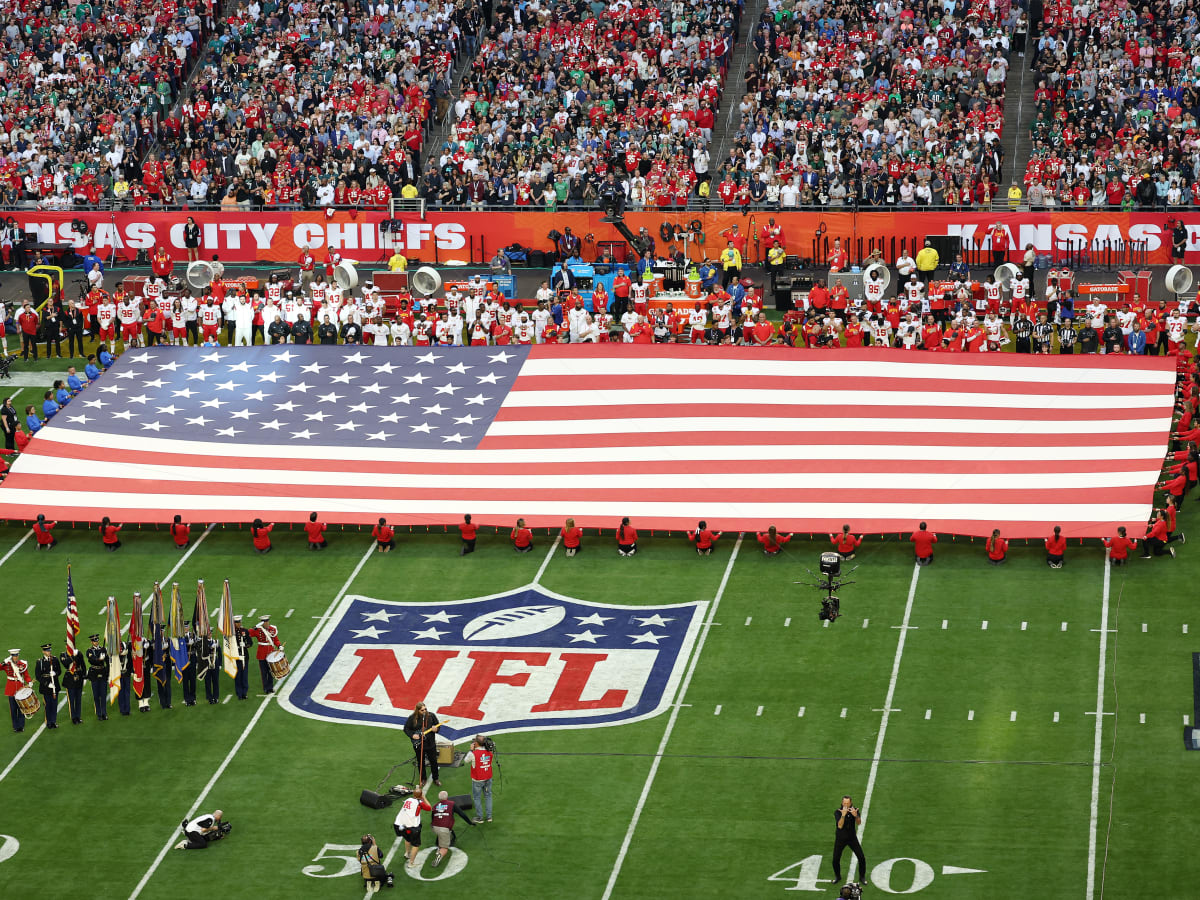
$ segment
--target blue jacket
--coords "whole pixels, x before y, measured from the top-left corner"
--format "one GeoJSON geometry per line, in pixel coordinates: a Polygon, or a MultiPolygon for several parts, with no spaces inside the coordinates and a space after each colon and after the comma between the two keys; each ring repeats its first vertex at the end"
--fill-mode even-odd
{"type": "Polygon", "coordinates": [[[1130,333],[1127,338],[1127,346],[1130,353],[1139,355],[1145,353],[1146,349],[1146,336],[1144,331],[1136,330],[1130,333]]]}
{"type": "Polygon", "coordinates": [[[59,410],[59,405],[52,399],[48,399],[43,401],[43,414],[46,420],[48,420],[54,416],[59,410]]]}
{"type": "Polygon", "coordinates": [[[72,374],[67,376],[67,384],[71,393],[77,393],[83,390],[84,384],[82,380],[76,375],[72,374]]]}
{"type": "Polygon", "coordinates": [[[85,373],[89,381],[90,382],[100,377],[101,371],[94,363],[88,363],[85,367],[85,373]]]}
{"type": "Polygon", "coordinates": [[[104,350],[99,353],[98,357],[101,368],[106,369],[112,365],[115,359],[107,350],[104,350]]]}
{"type": "Polygon", "coordinates": [[[65,388],[60,388],[56,393],[56,401],[60,407],[65,406],[71,398],[71,393],[65,388]]]}
{"type": "Polygon", "coordinates": [[[41,429],[42,425],[42,420],[34,413],[27,415],[26,422],[29,432],[34,433],[41,429]]]}

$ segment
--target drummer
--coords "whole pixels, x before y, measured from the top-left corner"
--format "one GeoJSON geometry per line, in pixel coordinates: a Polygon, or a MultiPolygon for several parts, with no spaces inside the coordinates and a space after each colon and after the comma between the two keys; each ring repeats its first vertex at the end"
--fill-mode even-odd
{"type": "Polygon", "coordinates": [[[270,615],[262,615],[257,626],[249,632],[257,643],[257,653],[264,694],[271,694],[274,690],[274,681],[267,658],[276,651],[281,649],[282,645],[278,640],[278,628],[269,624],[270,615]]]}
{"type": "Polygon", "coordinates": [[[23,733],[25,725],[25,717],[17,703],[16,696],[19,691],[30,686],[32,681],[28,671],[28,664],[20,658],[20,649],[10,649],[8,658],[0,665],[0,669],[6,677],[5,692],[9,702],[11,717],[14,733],[23,733]]]}

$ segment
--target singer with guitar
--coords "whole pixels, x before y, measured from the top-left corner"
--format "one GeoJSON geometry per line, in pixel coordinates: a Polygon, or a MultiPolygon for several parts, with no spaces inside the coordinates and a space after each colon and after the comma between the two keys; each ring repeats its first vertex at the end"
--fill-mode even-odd
{"type": "Polygon", "coordinates": [[[436,715],[428,711],[426,703],[420,702],[405,723],[404,731],[412,743],[419,767],[419,782],[423,784],[426,778],[426,766],[428,763],[434,784],[440,786],[436,741],[436,733],[442,724],[436,715]]]}

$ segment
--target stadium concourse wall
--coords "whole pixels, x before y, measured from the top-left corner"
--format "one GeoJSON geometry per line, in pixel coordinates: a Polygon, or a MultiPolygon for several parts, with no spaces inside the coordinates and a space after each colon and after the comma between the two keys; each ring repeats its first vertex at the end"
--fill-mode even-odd
{"type": "MultiPolygon", "coordinates": [[[[277,211],[183,211],[17,211],[13,215],[34,242],[71,244],[81,251],[94,248],[100,256],[130,262],[141,252],[165,245],[176,260],[186,260],[182,231],[188,216],[201,225],[204,257],[216,253],[224,263],[295,263],[302,248],[335,250],[362,263],[382,263],[398,248],[411,260],[433,265],[472,261],[484,264],[497,249],[515,243],[538,250],[552,250],[549,231],[569,227],[589,244],[624,239],[598,212],[525,210],[400,213],[393,219],[384,210],[277,211]],[[84,234],[74,230],[73,223],[81,219],[89,226],[84,234]]],[[[1147,264],[1170,264],[1171,222],[1181,220],[1189,232],[1185,262],[1200,264],[1200,212],[1038,211],[942,210],[857,212],[756,210],[746,215],[724,210],[701,213],[685,211],[627,212],[623,221],[634,232],[644,226],[662,245],[662,225],[685,226],[698,221],[706,241],[689,246],[692,258],[716,257],[726,244],[720,234],[736,224],[744,234],[756,236],[771,217],[783,230],[789,253],[808,258],[817,233],[830,241],[840,237],[853,254],[859,239],[882,247],[890,263],[894,245],[931,235],[961,236],[968,247],[988,248],[990,232],[998,223],[1008,230],[1011,257],[1017,259],[1029,243],[1040,253],[1085,244],[1099,249],[1107,244],[1145,242],[1147,264]]],[[[748,261],[759,261],[767,248],[754,242],[748,248],[748,261]]]]}

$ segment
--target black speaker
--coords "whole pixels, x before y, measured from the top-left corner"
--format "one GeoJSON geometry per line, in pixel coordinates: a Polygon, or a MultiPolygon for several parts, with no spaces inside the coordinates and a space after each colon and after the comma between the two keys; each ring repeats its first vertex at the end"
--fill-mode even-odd
{"type": "Polygon", "coordinates": [[[962,243],[960,236],[950,235],[928,235],[924,238],[938,252],[940,265],[947,266],[954,262],[955,256],[961,252],[962,243]]]}
{"type": "Polygon", "coordinates": [[[363,805],[373,809],[383,809],[390,805],[390,799],[384,796],[370,790],[363,790],[360,796],[360,803],[363,805]]]}
{"type": "Polygon", "coordinates": [[[775,310],[783,312],[790,311],[793,307],[790,288],[779,288],[775,290],[775,310]]]}

